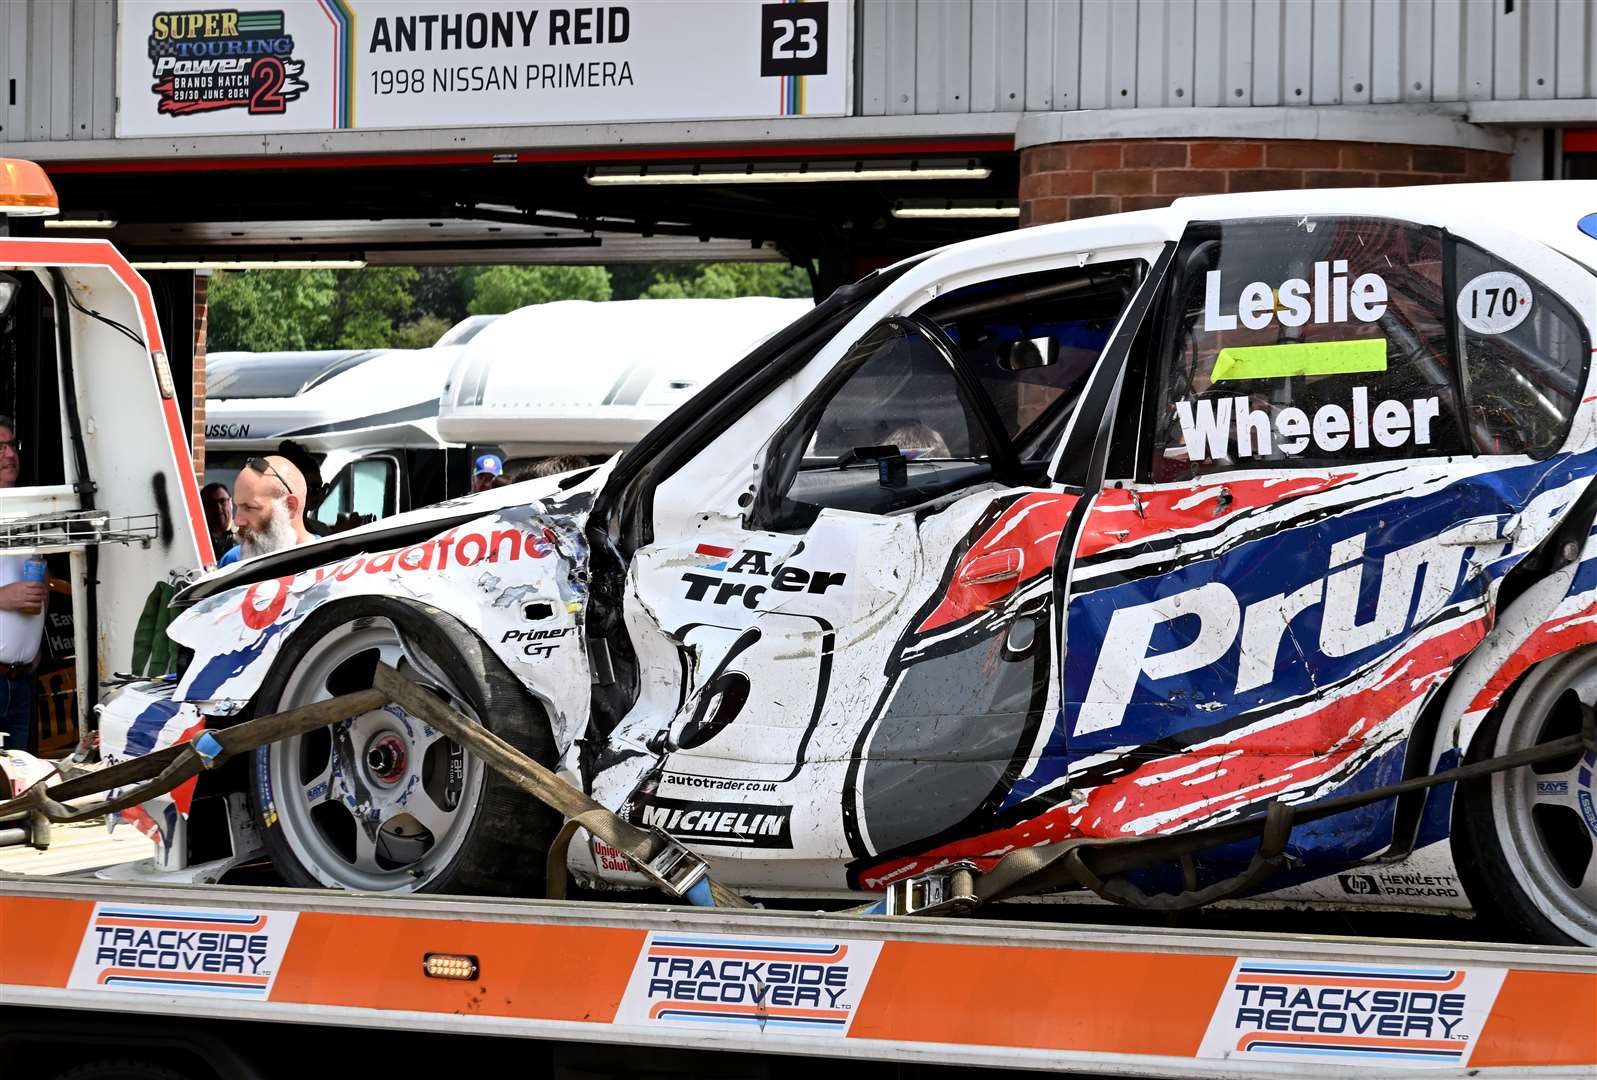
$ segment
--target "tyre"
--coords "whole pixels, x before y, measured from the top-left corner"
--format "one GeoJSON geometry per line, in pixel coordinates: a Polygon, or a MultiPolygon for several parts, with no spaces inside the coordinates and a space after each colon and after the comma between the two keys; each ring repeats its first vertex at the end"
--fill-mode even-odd
{"type": "MultiPolygon", "coordinates": [[[[1467,891],[1478,910],[1499,920],[1510,937],[1553,944],[1597,945],[1597,804],[1594,791],[1597,753],[1578,750],[1534,766],[1499,773],[1460,785],[1454,820],[1454,856],[1467,891]]],[[[1499,756],[1581,732],[1584,714],[1597,705],[1597,646],[1554,657],[1533,669],[1503,706],[1479,728],[1468,755],[1470,761],[1499,756]]]]}
{"type": "MultiPolygon", "coordinates": [[[[543,896],[544,854],[560,822],[555,814],[487,767],[474,755],[393,704],[347,721],[263,747],[255,753],[250,798],[268,853],[288,884],[376,892],[440,892],[543,896]]],[[[461,623],[434,608],[375,596],[349,600],[315,611],[285,645],[258,693],[255,715],[264,715],[370,687],[378,661],[394,666],[410,679],[542,764],[553,766],[556,753],[546,714],[495,655],[461,623]],[[421,657],[419,666],[406,653],[407,646],[421,657]]]]}

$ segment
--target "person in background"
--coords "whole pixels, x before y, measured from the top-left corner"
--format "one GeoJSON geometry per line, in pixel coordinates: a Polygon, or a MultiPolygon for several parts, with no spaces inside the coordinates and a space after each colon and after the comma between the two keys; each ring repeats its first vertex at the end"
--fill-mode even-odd
{"type": "Polygon", "coordinates": [[[220,482],[205,484],[201,491],[201,499],[214,557],[219,560],[233,548],[236,542],[233,531],[234,504],[227,485],[220,482]]]}
{"type": "Polygon", "coordinates": [[[300,472],[306,483],[306,495],[304,509],[302,514],[306,530],[315,536],[324,536],[338,530],[320,521],[315,515],[327,495],[327,488],[322,481],[320,466],[316,456],[301,444],[292,440],[283,440],[277,450],[278,455],[285,458],[300,472]]]}
{"type": "Polygon", "coordinates": [[[314,537],[305,529],[304,512],[306,493],[306,480],[298,468],[285,458],[274,455],[262,458],[249,458],[234,484],[235,506],[234,522],[240,544],[217,564],[230,565],[237,561],[307,543],[314,537]]]}
{"type": "Polygon", "coordinates": [[[503,462],[499,455],[491,453],[485,453],[477,456],[474,462],[471,488],[472,494],[491,489],[496,486],[503,473],[503,462]]]}
{"type": "MultiPolygon", "coordinates": [[[[0,555],[0,734],[5,734],[4,747],[33,753],[33,684],[31,674],[41,643],[48,588],[46,581],[24,581],[24,567],[28,559],[19,555],[0,555]]],[[[20,476],[20,450],[14,420],[0,415],[0,490],[16,487],[20,476]]]]}

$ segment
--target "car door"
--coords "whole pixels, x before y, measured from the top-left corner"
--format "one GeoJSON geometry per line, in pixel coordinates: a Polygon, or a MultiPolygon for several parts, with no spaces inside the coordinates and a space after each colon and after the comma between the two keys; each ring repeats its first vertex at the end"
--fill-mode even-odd
{"type": "MultiPolygon", "coordinates": [[[[1193,223],[1177,252],[1166,312],[1128,368],[1105,479],[1072,542],[1062,628],[1064,724],[1029,781],[1034,792],[1069,788],[1073,799],[1060,827],[1094,835],[1136,834],[1197,826],[1256,809],[1267,799],[1306,800],[1395,781],[1402,775],[1408,738],[1426,703],[1490,626],[1496,587],[1510,568],[1542,539],[1590,477],[1590,462],[1558,454],[1579,400],[1589,346],[1579,320],[1556,292],[1530,274],[1439,228],[1370,216],[1193,223]],[[1493,320],[1468,314],[1505,283],[1518,292],[1510,317],[1493,320]]],[[[1390,803],[1300,829],[1293,840],[1305,860],[1351,860],[1375,853],[1394,839],[1390,803]]]]}
{"type": "Polygon", "coordinates": [[[1058,699],[1049,607],[1055,546],[1074,497],[1054,489],[1047,476],[1050,455],[1124,309],[1143,286],[1149,259],[1144,251],[1054,256],[1050,264],[929,293],[930,302],[872,325],[790,408],[758,455],[741,518],[706,513],[675,536],[658,535],[633,558],[634,626],[657,628],[673,645],[681,673],[676,701],[633,711],[619,733],[659,755],[627,800],[630,815],[720,853],[791,864],[759,871],[763,878],[841,882],[842,860],[868,865],[887,853],[923,849],[937,837],[971,831],[1000,803],[1058,699]]]}

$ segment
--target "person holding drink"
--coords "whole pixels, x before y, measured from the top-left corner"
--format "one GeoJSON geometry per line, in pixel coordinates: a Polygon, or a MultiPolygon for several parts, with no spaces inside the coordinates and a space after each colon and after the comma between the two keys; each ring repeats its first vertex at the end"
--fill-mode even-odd
{"type": "MultiPolygon", "coordinates": [[[[34,753],[33,669],[41,643],[48,589],[46,566],[43,557],[0,554],[0,733],[4,748],[34,753]]],[[[0,415],[0,490],[16,486],[20,476],[20,449],[13,420],[0,415]]]]}

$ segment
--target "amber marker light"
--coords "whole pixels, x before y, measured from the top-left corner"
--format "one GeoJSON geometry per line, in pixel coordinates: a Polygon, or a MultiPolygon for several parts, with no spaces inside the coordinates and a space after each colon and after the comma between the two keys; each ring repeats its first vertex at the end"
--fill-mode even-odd
{"type": "Polygon", "coordinates": [[[53,185],[42,168],[36,163],[20,159],[0,158],[0,216],[53,216],[59,213],[59,201],[53,185]]]}
{"type": "Polygon", "coordinates": [[[472,980],[477,977],[479,970],[478,959],[474,956],[463,954],[428,953],[424,955],[424,973],[429,977],[442,979],[465,980],[472,980]]]}

